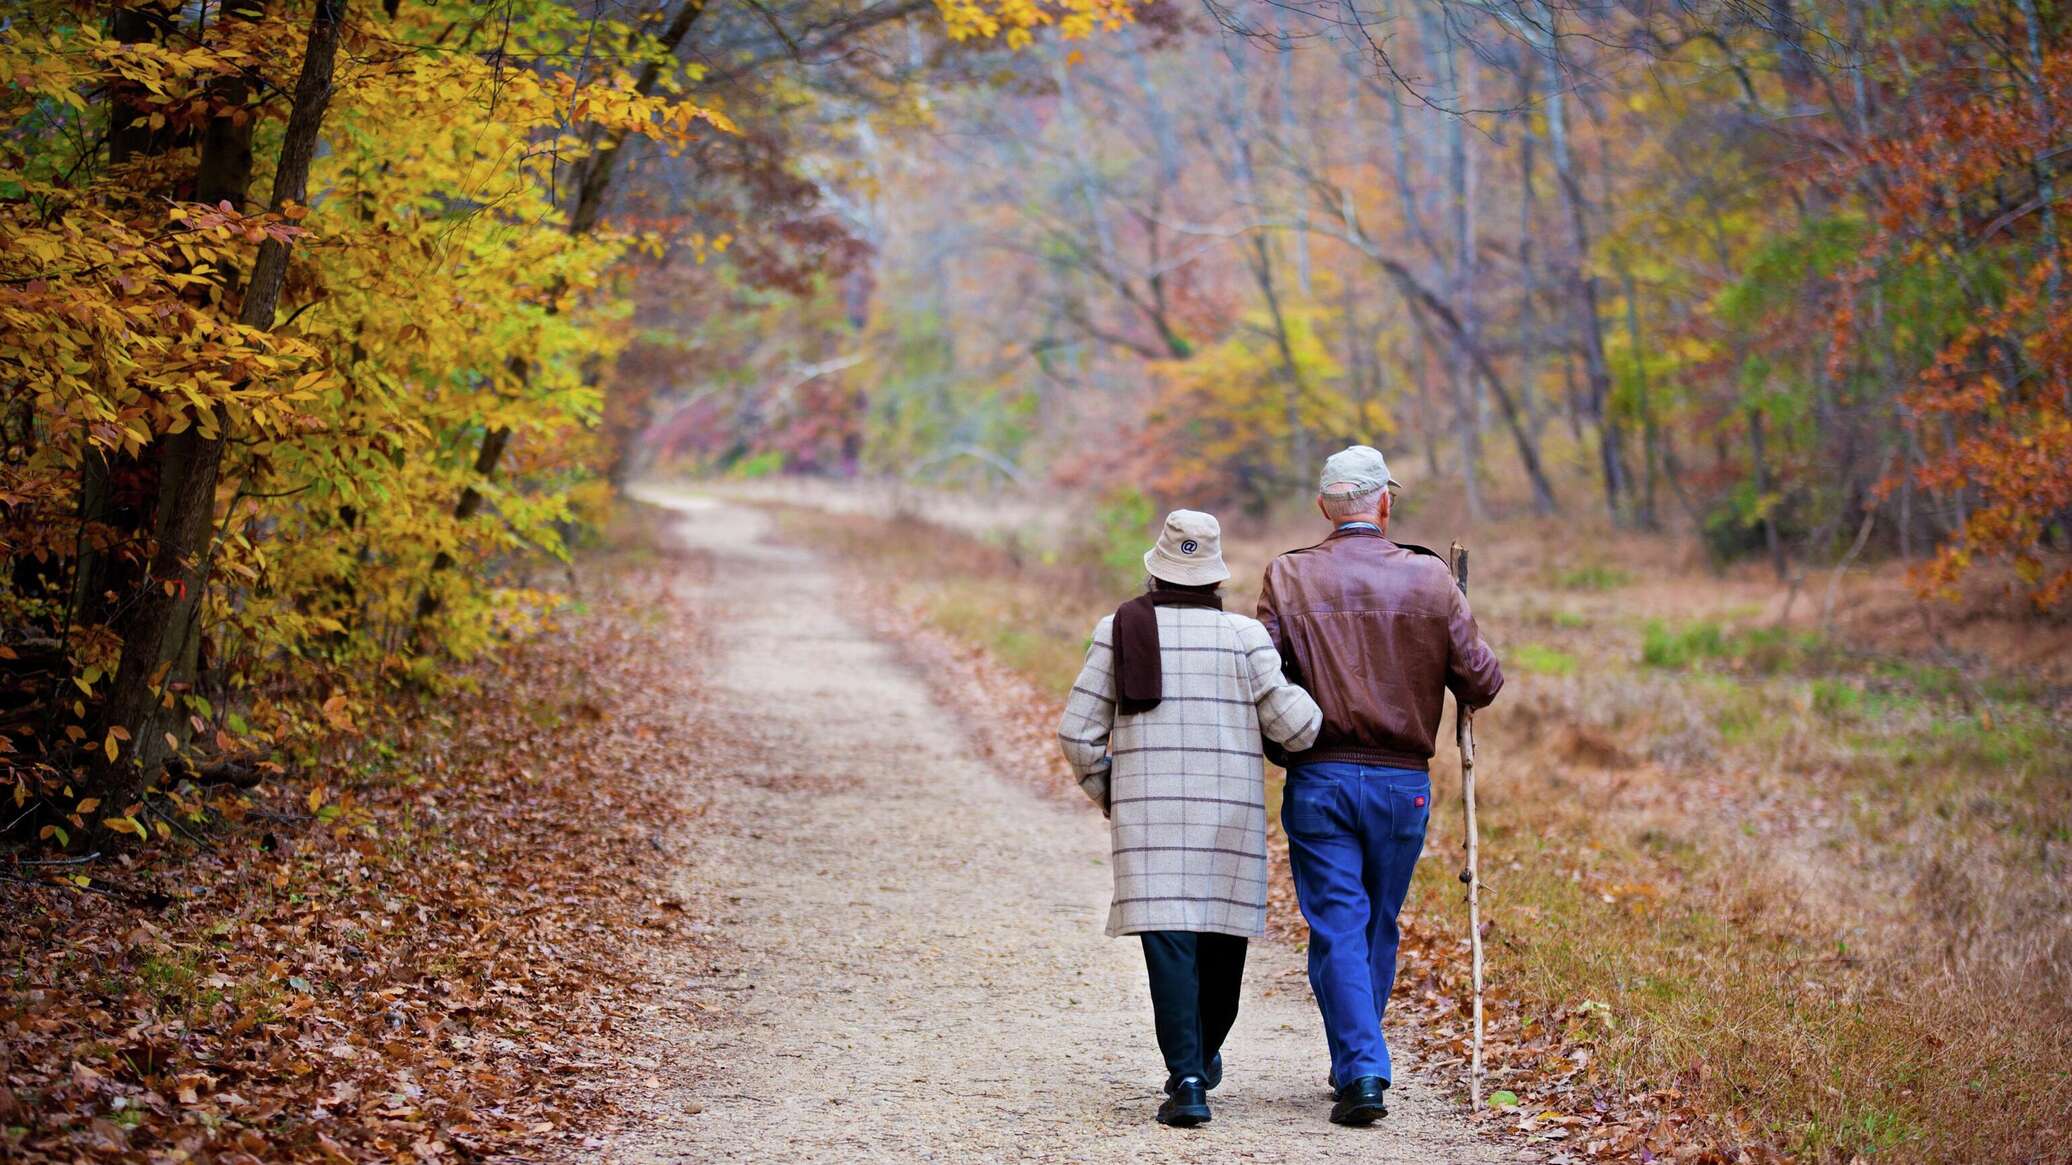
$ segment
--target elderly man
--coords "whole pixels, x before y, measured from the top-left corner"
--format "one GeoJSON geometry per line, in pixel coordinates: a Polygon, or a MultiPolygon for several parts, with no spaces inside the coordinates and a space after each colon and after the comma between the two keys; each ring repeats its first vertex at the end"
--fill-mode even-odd
{"type": "Polygon", "coordinates": [[[1396,483],[1379,451],[1356,445],[1329,457],[1319,480],[1318,507],[1333,529],[1320,544],[1284,554],[1268,565],[1257,614],[1280,652],[1287,675],[1311,693],[1323,711],[1323,726],[1310,748],[1288,755],[1282,814],[1299,904],[1310,927],[1309,974],[1329,1042],[1334,1123],[1364,1126],[1383,1116],[1392,1066],[1380,1023],[1394,982],[1399,939],[1398,916],[1424,843],[1432,794],[1428,770],[1447,689],[1469,709],[1491,703],[1504,681],[1444,560],[1426,548],[1391,541],[1386,535],[1396,483]]]}

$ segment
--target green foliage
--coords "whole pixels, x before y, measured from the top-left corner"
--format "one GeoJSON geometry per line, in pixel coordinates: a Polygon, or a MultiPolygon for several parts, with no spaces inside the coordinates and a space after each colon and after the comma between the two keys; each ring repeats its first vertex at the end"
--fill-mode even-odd
{"type": "Polygon", "coordinates": [[[1700,660],[1720,657],[1726,653],[1725,639],[1719,626],[1711,623],[1699,623],[1677,630],[1657,620],[1651,620],[1644,626],[1641,656],[1642,662],[1648,666],[1667,669],[1683,669],[1700,660]]]}
{"type": "Polygon", "coordinates": [[[1183,360],[1162,360],[1151,366],[1156,389],[1141,444],[1149,451],[1147,489],[1161,497],[1185,499],[1196,508],[1234,503],[1257,515],[1302,487],[1315,469],[1297,454],[1317,451],[1312,438],[1320,434],[1356,434],[1366,441],[1381,440],[1395,428],[1391,413],[1376,400],[1360,400],[1348,393],[1344,366],[1325,339],[1326,308],[1320,304],[1286,305],[1278,315],[1262,310],[1245,313],[1227,338],[1183,360]]]}
{"type": "Polygon", "coordinates": [[[882,473],[930,482],[981,482],[996,484],[1013,476],[1040,400],[1027,386],[997,370],[990,374],[962,367],[955,334],[944,316],[919,295],[909,300],[887,302],[860,339],[874,354],[865,371],[871,381],[870,407],[859,432],[864,465],[882,473]]]}
{"type": "Polygon", "coordinates": [[[1831,720],[1851,719],[1857,715],[1865,704],[1864,693],[1860,687],[1840,677],[1824,677],[1813,681],[1810,691],[1813,710],[1822,717],[1831,720]]]}
{"type": "Polygon", "coordinates": [[[1561,589],[1584,591],[1608,591],[1628,585],[1632,577],[1630,573],[1622,569],[1602,563],[1591,563],[1586,565],[1556,570],[1552,579],[1553,585],[1561,589]]]}
{"type": "Polygon", "coordinates": [[[1712,621],[1700,621],[1679,627],[1652,619],[1643,627],[1642,662],[1648,666],[1679,670],[1707,660],[1725,661],[1746,672],[1763,675],[1805,671],[1833,665],[1833,648],[1816,635],[1772,626],[1729,630],[1712,621]]]}
{"type": "Polygon", "coordinates": [[[730,475],[739,478],[749,480],[775,475],[784,469],[784,455],[777,451],[770,450],[754,454],[735,462],[730,469],[730,475]]]}
{"type": "Polygon", "coordinates": [[[1136,488],[1126,487],[1110,492],[1095,510],[1094,522],[1100,566],[1122,587],[1143,577],[1142,556],[1149,543],[1158,515],[1151,500],[1136,488]]]}
{"type": "Polygon", "coordinates": [[[1575,655],[1539,644],[1527,643],[1510,648],[1506,653],[1508,660],[1524,671],[1563,676],[1573,674],[1579,664],[1575,655]]]}
{"type": "Polygon", "coordinates": [[[1722,320],[1743,331],[1761,326],[1770,312],[1800,304],[1809,283],[1829,278],[1859,258],[1868,227],[1860,215],[1849,214],[1811,220],[1762,241],[1746,260],[1739,279],[1722,289],[1712,305],[1722,320]]]}
{"type": "Polygon", "coordinates": [[[1740,667],[1765,675],[1804,670],[1827,662],[1828,646],[1815,635],[1776,627],[1761,627],[1738,631],[1729,638],[1729,651],[1740,667]]]}
{"type": "Polygon", "coordinates": [[[1703,514],[1700,537],[1713,561],[1727,561],[1755,554],[1765,549],[1767,544],[1763,523],[1766,518],[1774,519],[1779,528],[1779,537],[1789,543],[1803,538],[1804,530],[1797,510],[1789,504],[1790,497],[1776,490],[1761,492],[1752,479],[1737,482],[1703,514]]]}

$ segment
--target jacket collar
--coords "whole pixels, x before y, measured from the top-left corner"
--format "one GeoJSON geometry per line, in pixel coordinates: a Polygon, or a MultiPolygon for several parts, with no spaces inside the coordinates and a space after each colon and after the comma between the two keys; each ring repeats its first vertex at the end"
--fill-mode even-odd
{"type": "Polygon", "coordinates": [[[1386,540],[1386,536],[1378,529],[1368,524],[1357,524],[1337,527],[1324,541],[1329,541],[1344,537],[1372,537],[1386,540]]]}

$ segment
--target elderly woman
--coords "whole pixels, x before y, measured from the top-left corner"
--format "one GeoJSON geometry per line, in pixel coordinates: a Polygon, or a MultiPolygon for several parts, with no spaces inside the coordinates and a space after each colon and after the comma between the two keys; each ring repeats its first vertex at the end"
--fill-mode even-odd
{"type": "Polygon", "coordinates": [[[1145,554],[1148,590],[1100,620],[1059,728],[1060,742],[1084,789],[1110,816],[1115,890],[1106,933],[1140,935],[1149,972],[1157,1038],[1169,1073],[1158,1121],[1188,1127],[1211,1119],[1206,1093],[1221,1081],[1221,1044],[1235,1020],[1248,938],[1263,934],[1268,886],[1262,735],[1291,750],[1307,749],[1322,725],[1318,704],[1282,675],[1278,653],[1259,622],[1222,610],[1218,587],[1230,577],[1220,552],[1220,526],[1212,515],[1182,509],[1169,515],[1155,546],[1145,554]]]}

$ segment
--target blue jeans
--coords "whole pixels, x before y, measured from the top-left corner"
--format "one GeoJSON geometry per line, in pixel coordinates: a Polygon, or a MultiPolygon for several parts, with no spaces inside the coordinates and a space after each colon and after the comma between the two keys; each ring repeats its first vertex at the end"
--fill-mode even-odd
{"type": "Polygon", "coordinates": [[[1366,1075],[1391,1079],[1391,1063],[1380,1025],[1394,983],[1399,942],[1398,916],[1425,841],[1432,791],[1428,772],[1348,763],[1302,764],[1288,772],[1281,817],[1290,842],[1291,867],[1300,905],[1311,932],[1308,954],[1309,978],[1322,1016],[1331,1059],[1331,1079],[1339,1086],[1366,1075]]]}

